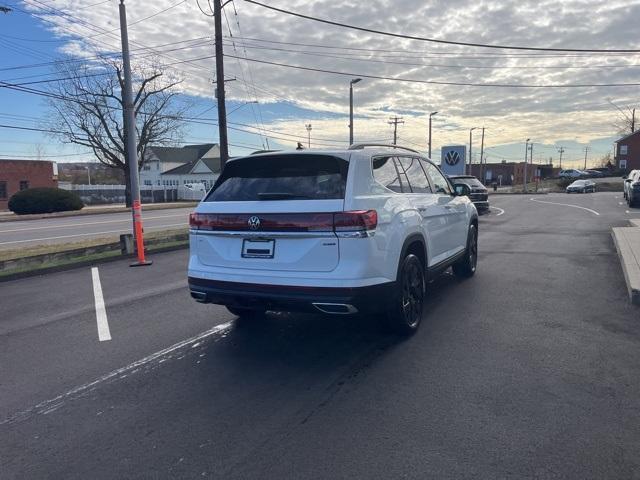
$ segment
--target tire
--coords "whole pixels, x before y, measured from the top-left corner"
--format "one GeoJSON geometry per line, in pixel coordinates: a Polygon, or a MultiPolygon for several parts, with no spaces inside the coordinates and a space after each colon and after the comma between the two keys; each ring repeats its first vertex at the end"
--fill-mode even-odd
{"type": "Polygon", "coordinates": [[[225,306],[228,311],[239,318],[248,320],[257,319],[263,317],[266,311],[261,310],[246,308],[231,306],[225,306]]]}
{"type": "Polygon", "coordinates": [[[408,254],[402,259],[396,284],[396,290],[391,303],[387,310],[386,317],[386,325],[394,332],[406,336],[411,335],[416,332],[421,322],[424,306],[424,302],[426,287],[425,272],[423,263],[415,254],[408,254]]]}
{"type": "Polygon", "coordinates": [[[452,266],[453,273],[460,278],[467,278],[471,277],[475,274],[477,266],[477,230],[476,226],[472,224],[469,227],[467,243],[467,247],[463,258],[454,264],[452,266]]]}

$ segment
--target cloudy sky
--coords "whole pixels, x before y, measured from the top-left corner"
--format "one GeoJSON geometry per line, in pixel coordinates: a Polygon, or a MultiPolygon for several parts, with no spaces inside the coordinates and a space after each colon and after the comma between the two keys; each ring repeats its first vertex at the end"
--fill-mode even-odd
{"type": "MultiPolygon", "coordinates": [[[[619,116],[614,104],[622,108],[636,105],[640,86],[561,87],[567,85],[640,84],[640,61],[638,54],[566,53],[492,49],[448,45],[396,38],[324,24],[276,12],[239,0],[225,6],[225,76],[230,80],[227,85],[231,154],[242,154],[262,147],[290,147],[307,138],[305,124],[311,124],[312,147],[344,147],[348,139],[348,87],[350,78],[364,77],[355,87],[355,140],[391,141],[393,131],[388,118],[397,115],[405,121],[398,128],[399,142],[426,151],[428,114],[437,110],[433,126],[433,156],[438,161],[440,145],[468,143],[470,127],[486,127],[485,141],[487,161],[520,160],[524,153],[524,141],[530,137],[534,143],[534,161],[557,159],[559,146],[565,146],[564,166],[581,166],[587,144],[591,163],[609,152],[618,133],[614,124],[619,116]],[[291,66],[339,72],[343,74],[303,70],[291,66]],[[473,84],[478,86],[443,85],[437,82],[473,84]]],[[[336,0],[328,1],[263,0],[270,5],[315,17],[387,32],[472,43],[582,49],[636,49],[640,1],[502,1],[336,0]]],[[[119,51],[118,8],[116,0],[35,0],[0,2],[14,10],[0,17],[0,81],[17,83],[56,78],[48,63],[64,55],[85,58],[119,51]]],[[[157,0],[153,2],[128,0],[127,9],[133,62],[147,62],[154,58],[166,66],[167,74],[181,78],[183,99],[193,105],[189,115],[201,121],[187,124],[185,142],[216,141],[216,112],[213,94],[213,20],[206,0],[157,0]]],[[[0,128],[0,156],[25,158],[37,155],[63,160],[89,160],[83,149],[63,146],[46,134],[0,128]]],[[[0,124],[38,128],[48,113],[42,97],[0,87],[0,124]]],[[[479,152],[480,132],[474,131],[474,151],[479,152]]]]}

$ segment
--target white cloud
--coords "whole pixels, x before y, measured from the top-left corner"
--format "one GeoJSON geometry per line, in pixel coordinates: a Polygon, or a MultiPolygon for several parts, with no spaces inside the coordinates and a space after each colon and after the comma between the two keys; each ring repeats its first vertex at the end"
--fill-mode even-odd
{"type": "MultiPolygon", "coordinates": [[[[237,19],[243,36],[257,39],[319,45],[305,46],[245,41],[249,58],[355,73],[426,80],[484,83],[547,84],[582,83],[637,83],[640,71],[638,55],[568,56],[450,46],[391,38],[325,25],[269,11],[239,0],[235,0],[238,17],[231,3],[226,8],[228,23],[223,19],[225,33],[233,32],[235,48],[228,41],[226,54],[244,56],[237,19]],[[326,45],[378,51],[326,49],[326,45]]],[[[494,144],[516,142],[529,137],[548,144],[567,138],[582,142],[615,135],[615,112],[608,99],[623,105],[635,102],[637,88],[531,89],[463,87],[406,83],[367,79],[356,86],[357,132],[361,138],[390,138],[391,130],[386,121],[391,112],[404,112],[405,124],[400,130],[400,137],[424,146],[428,111],[438,110],[436,144],[467,141],[469,126],[488,126],[488,139],[494,144]]],[[[635,31],[640,12],[640,2],[583,0],[575,1],[485,1],[439,0],[427,3],[419,0],[375,0],[360,2],[352,0],[290,1],[278,0],[270,4],[307,14],[382,30],[454,40],[500,44],[585,48],[637,48],[635,31]]],[[[213,20],[200,12],[192,0],[142,22],[136,21],[174,5],[178,0],[159,0],[151,2],[127,2],[131,49],[139,60],[144,47],[159,45],[160,59],[185,78],[184,93],[211,98],[214,59],[176,63],[213,54],[212,42],[213,20]],[[176,50],[191,44],[193,48],[176,50]]],[[[290,69],[226,58],[226,74],[257,85],[256,94],[261,103],[287,99],[300,107],[326,113],[313,120],[315,137],[347,139],[346,120],[327,113],[347,115],[349,77],[290,69]]],[[[54,30],[57,35],[82,34],[84,43],[72,39],[62,50],[75,55],[119,50],[119,33],[97,34],[118,28],[118,8],[116,0],[86,9],[91,0],[52,0],[47,3],[69,13],[74,17],[48,16],[61,26],[54,30]]],[[[300,136],[305,118],[287,118],[271,119],[269,128],[300,136]]],[[[228,83],[229,98],[242,100],[248,95],[241,81],[228,83]]],[[[32,12],[43,11],[31,3],[32,12]]],[[[199,4],[208,10],[206,0],[199,4]]]]}

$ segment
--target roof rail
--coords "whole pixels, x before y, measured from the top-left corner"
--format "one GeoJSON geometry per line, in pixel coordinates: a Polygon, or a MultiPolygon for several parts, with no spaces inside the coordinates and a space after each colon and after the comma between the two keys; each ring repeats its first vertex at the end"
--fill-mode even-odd
{"type": "Polygon", "coordinates": [[[420,154],[420,152],[416,150],[411,148],[398,145],[379,143],[368,143],[356,143],[349,146],[347,150],[361,150],[367,147],[384,147],[389,148],[400,149],[409,151],[420,154]]]}

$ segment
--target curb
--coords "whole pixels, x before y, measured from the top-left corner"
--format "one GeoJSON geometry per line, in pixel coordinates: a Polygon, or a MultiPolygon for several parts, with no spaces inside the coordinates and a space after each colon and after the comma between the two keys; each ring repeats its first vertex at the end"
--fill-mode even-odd
{"type": "MultiPolygon", "coordinates": [[[[43,268],[13,273],[4,276],[0,276],[0,283],[41,275],[65,271],[83,267],[112,262],[121,260],[137,258],[135,254],[121,254],[99,259],[87,260],[81,260],[63,265],[52,266],[43,268]]],[[[190,243],[186,242],[184,244],[174,245],[163,247],[155,248],[147,251],[148,254],[164,253],[188,248],[190,243]]]]}
{"type": "Polygon", "coordinates": [[[636,227],[614,227],[612,230],[612,237],[619,257],[628,291],[629,298],[631,303],[636,305],[640,305],[640,228],[636,227]],[[636,241],[632,243],[630,236],[638,237],[636,241]],[[634,253],[634,246],[637,251],[634,253]]]}

